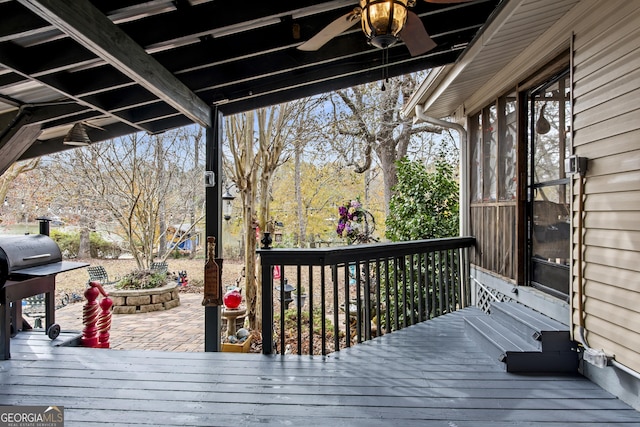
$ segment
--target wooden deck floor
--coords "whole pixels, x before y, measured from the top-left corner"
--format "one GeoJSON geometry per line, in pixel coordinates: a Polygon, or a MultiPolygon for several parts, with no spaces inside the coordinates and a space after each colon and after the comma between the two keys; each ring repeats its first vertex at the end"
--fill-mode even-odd
{"type": "Polygon", "coordinates": [[[444,426],[448,427],[511,426],[640,426],[640,413],[580,376],[509,374],[485,355],[464,335],[462,319],[465,311],[451,314],[357,346],[330,357],[269,356],[225,353],[186,353],[145,351],[103,350],[69,347],[52,347],[42,334],[24,333],[12,340],[12,360],[0,361],[0,405],[57,405],[65,407],[65,426],[119,425],[192,426],[242,426],[264,424],[303,426],[444,426]]]}

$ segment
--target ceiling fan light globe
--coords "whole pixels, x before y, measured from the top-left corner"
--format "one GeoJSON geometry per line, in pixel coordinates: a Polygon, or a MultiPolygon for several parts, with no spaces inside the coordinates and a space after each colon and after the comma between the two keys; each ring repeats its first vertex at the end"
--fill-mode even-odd
{"type": "Polygon", "coordinates": [[[407,17],[407,6],[408,0],[360,0],[360,5],[362,9],[362,13],[361,22],[363,31],[370,40],[371,44],[380,48],[386,48],[396,43],[399,39],[398,35],[405,25],[407,17]]]}
{"type": "Polygon", "coordinates": [[[399,38],[395,37],[391,35],[380,35],[370,39],[369,42],[372,46],[382,49],[385,49],[394,45],[399,41],[399,38]]]}

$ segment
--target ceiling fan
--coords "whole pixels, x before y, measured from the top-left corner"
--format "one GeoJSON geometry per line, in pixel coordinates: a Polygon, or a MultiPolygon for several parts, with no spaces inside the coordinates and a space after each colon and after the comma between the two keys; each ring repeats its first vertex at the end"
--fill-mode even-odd
{"type": "MultiPolygon", "coordinates": [[[[319,49],[332,39],[353,26],[360,20],[363,31],[369,40],[369,44],[382,49],[386,49],[401,40],[406,44],[411,56],[420,55],[434,48],[437,44],[431,39],[418,15],[407,9],[415,5],[416,0],[359,0],[360,5],[350,12],[335,20],[306,42],[297,47],[301,51],[315,51],[319,49]]],[[[423,0],[430,3],[446,4],[467,2],[473,0],[423,0]]]]}

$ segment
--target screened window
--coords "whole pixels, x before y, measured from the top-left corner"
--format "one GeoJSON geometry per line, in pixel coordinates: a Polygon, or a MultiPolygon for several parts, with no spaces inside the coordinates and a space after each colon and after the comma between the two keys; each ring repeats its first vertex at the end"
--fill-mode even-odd
{"type": "Polygon", "coordinates": [[[517,178],[516,169],[516,124],[517,118],[515,93],[500,98],[494,103],[484,108],[470,118],[471,160],[471,201],[477,203],[486,203],[500,201],[512,201],[516,199],[517,178]]]}
{"type": "Polygon", "coordinates": [[[481,144],[482,138],[480,118],[480,113],[471,117],[470,127],[471,151],[470,159],[471,165],[471,174],[470,178],[471,182],[471,187],[470,194],[472,202],[480,202],[482,199],[483,190],[482,192],[482,173],[483,169],[482,158],[482,148],[481,144]]]}

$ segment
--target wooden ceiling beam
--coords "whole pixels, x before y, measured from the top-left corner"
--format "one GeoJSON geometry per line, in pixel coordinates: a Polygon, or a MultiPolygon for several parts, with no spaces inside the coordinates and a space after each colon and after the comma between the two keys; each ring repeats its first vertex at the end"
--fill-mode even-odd
{"type": "MultiPolygon", "coordinates": [[[[0,65],[7,69],[12,71],[25,77],[25,79],[30,79],[59,93],[63,99],[56,100],[61,102],[74,101],[82,105],[95,110],[106,116],[111,116],[119,120],[127,121],[118,116],[116,112],[106,109],[101,105],[96,102],[92,103],[71,94],[68,89],[64,87],[55,75],[47,75],[36,78],[24,69],[24,65],[22,59],[25,56],[20,54],[25,50],[9,43],[0,43],[0,65]]],[[[137,124],[128,122],[127,124],[141,131],[147,131],[147,129],[137,124]]]]}
{"type": "Polygon", "coordinates": [[[246,32],[264,28],[268,28],[289,17],[314,15],[326,11],[345,9],[345,13],[353,8],[357,2],[353,0],[337,0],[329,1],[307,0],[280,0],[270,2],[265,6],[238,1],[232,2],[226,2],[214,1],[190,7],[179,8],[175,12],[151,16],[142,21],[133,21],[123,24],[121,28],[143,47],[163,50],[163,46],[170,46],[176,44],[182,45],[195,42],[201,37],[208,36],[216,37],[223,33],[225,38],[246,32]]]}
{"type": "Polygon", "coordinates": [[[23,5],[62,31],[77,42],[104,60],[143,87],[193,121],[205,127],[211,127],[211,108],[185,85],[162,66],[140,46],[87,0],[17,0],[23,5]]]}
{"type": "MultiPolygon", "coordinates": [[[[288,78],[288,88],[278,87],[276,83],[266,82],[260,86],[260,91],[252,91],[252,93],[242,97],[229,96],[230,101],[219,105],[220,110],[226,115],[247,111],[269,105],[290,101],[304,97],[346,88],[375,81],[382,78],[381,66],[379,62],[371,67],[366,69],[358,68],[357,63],[352,65],[343,64],[343,72],[340,76],[318,70],[308,73],[304,80],[293,77],[288,78]]],[[[457,56],[456,52],[451,51],[431,58],[411,58],[388,65],[388,76],[392,77],[421,70],[432,67],[439,66],[452,62],[457,56]]],[[[219,92],[212,93],[202,93],[205,98],[216,95],[220,96],[219,92]]],[[[264,83],[260,81],[255,83],[264,83]]]]}
{"type": "Polygon", "coordinates": [[[41,126],[38,124],[29,124],[29,113],[18,112],[11,126],[0,135],[0,175],[6,171],[11,165],[23,155],[36,140],[41,132],[41,126]]]}

